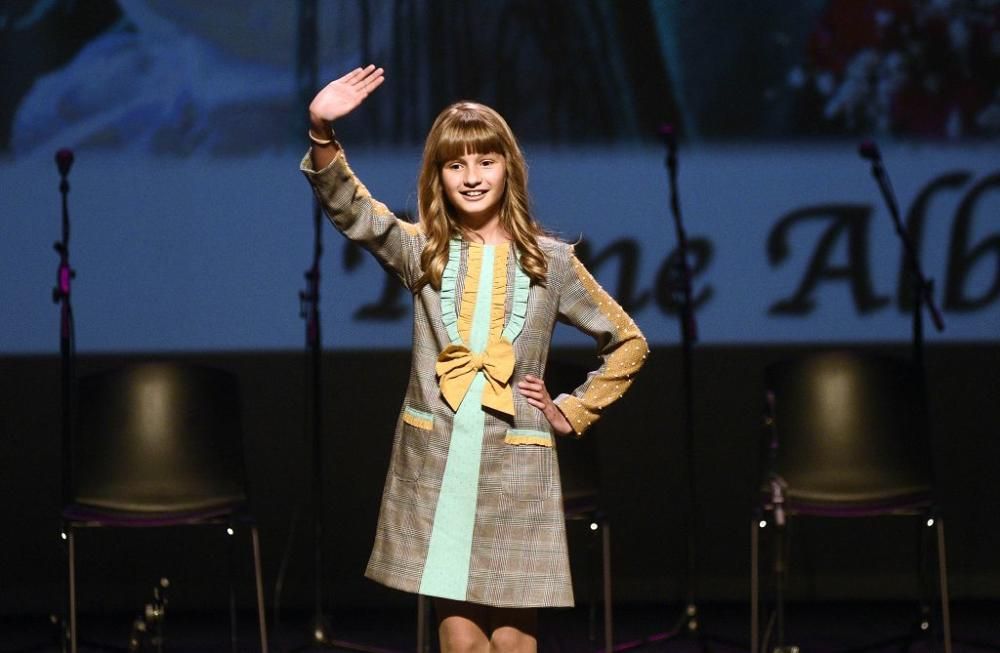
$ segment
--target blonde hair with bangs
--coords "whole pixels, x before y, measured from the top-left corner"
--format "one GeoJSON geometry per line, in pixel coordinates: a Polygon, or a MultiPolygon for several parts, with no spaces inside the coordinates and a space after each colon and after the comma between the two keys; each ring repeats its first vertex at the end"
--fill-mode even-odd
{"type": "Polygon", "coordinates": [[[531,216],[527,188],[527,166],[522,152],[508,124],[494,109],[481,104],[467,101],[453,104],[440,113],[431,127],[425,145],[418,187],[419,223],[428,240],[421,255],[422,275],[418,281],[417,288],[429,283],[434,289],[440,289],[442,275],[448,259],[450,238],[470,235],[445,197],[440,171],[446,163],[469,153],[481,154],[496,153],[504,157],[506,164],[506,183],[499,211],[500,225],[512,239],[520,255],[521,266],[534,283],[544,283],[548,263],[537,239],[547,234],[531,216]]]}

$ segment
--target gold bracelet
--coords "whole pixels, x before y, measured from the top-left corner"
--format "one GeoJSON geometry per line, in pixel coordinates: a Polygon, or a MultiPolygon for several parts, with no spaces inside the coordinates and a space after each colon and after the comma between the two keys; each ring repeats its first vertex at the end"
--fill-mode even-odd
{"type": "Polygon", "coordinates": [[[309,139],[315,144],[322,146],[330,145],[333,141],[334,134],[332,130],[330,134],[331,138],[329,139],[323,139],[316,137],[309,128],[308,133],[309,139]]]}

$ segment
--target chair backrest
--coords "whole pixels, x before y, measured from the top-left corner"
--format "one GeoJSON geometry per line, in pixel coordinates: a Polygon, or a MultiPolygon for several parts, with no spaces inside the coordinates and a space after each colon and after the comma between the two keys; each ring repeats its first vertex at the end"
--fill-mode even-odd
{"type": "Polygon", "coordinates": [[[238,384],[234,376],[224,371],[203,367],[165,362],[139,364],[81,378],[78,382],[76,427],[70,452],[70,501],[76,506],[94,510],[156,515],[231,509],[246,502],[244,462],[238,384]]]}
{"type": "Polygon", "coordinates": [[[787,484],[785,494],[788,499],[823,504],[869,504],[887,503],[929,493],[931,484],[930,456],[919,381],[911,365],[900,359],[842,351],[811,354],[770,365],[764,373],[772,409],[772,458],[766,465],[787,484]]]}

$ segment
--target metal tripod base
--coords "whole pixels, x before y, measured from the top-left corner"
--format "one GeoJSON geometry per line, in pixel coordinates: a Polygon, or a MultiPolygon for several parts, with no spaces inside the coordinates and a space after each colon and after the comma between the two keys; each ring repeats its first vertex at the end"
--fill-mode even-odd
{"type": "Polygon", "coordinates": [[[625,651],[638,649],[644,646],[666,641],[684,636],[697,637],[698,622],[697,617],[697,607],[693,604],[688,604],[680,616],[669,630],[647,636],[642,639],[621,643],[614,647],[613,651],[625,651]]]}
{"type": "Polygon", "coordinates": [[[337,639],[332,636],[329,625],[326,618],[321,615],[313,618],[310,630],[310,643],[291,650],[296,651],[324,650],[339,651],[359,651],[365,653],[402,653],[396,650],[384,648],[366,644],[337,639]]]}
{"type": "MultiPolygon", "coordinates": [[[[698,641],[702,651],[708,651],[708,642],[722,643],[731,648],[746,649],[746,644],[709,635],[701,630],[698,607],[695,603],[688,603],[685,608],[669,630],[649,635],[642,639],[623,643],[614,647],[614,651],[626,651],[640,648],[649,645],[682,638],[698,641]]],[[[788,650],[774,653],[797,653],[799,652],[788,650]]]]}

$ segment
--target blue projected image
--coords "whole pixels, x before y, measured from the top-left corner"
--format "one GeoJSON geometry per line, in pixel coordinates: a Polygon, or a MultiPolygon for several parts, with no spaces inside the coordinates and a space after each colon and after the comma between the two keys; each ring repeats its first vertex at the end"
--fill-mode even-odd
{"type": "MultiPolygon", "coordinates": [[[[416,215],[416,183],[422,139],[440,108],[463,97],[483,101],[504,114],[525,147],[535,212],[543,224],[577,246],[577,253],[656,345],[679,341],[670,257],[676,246],[658,126],[671,122],[680,140],[679,193],[689,237],[701,343],[905,341],[910,337],[909,298],[900,242],[857,143],[876,138],[947,326],[942,334],[927,329],[928,340],[997,341],[1000,330],[1000,55],[992,45],[1000,18],[995,2],[865,3],[814,0],[778,11],[747,3],[518,3],[506,0],[457,4],[426,2],[320,3],[314,61],[320,83],[368,60],[386,67],[387,83],[362,109],[335,127],[353,167],[375,196],[399,214],[416,215]],[[476,39],[458,28],[475,18],[476,39]]],[[[58,259],[50,247],[60,234],[59,178],[52,157],[63,146],[77,153],[69,178],[74,307],[80,351],[291,349],[303,344],[297,299],[313,248],[312,196],[296,167],[306,150],[305,107],[314,89],[302,86],[308,51],[294,3],[179,0],[9,3],[0,9],[0,50],[4,56],[0,110],[0,276],[0,349],[11,354],[57,350],[58,313],[50,298],[58,259]]],[[[409,347],[409,297],[367,256],[358,256],[332,228],[325,228],[321,285],[326,348],[409,347]]],[[[556,344],[590,344],[568,329],[556,344]]]]}

